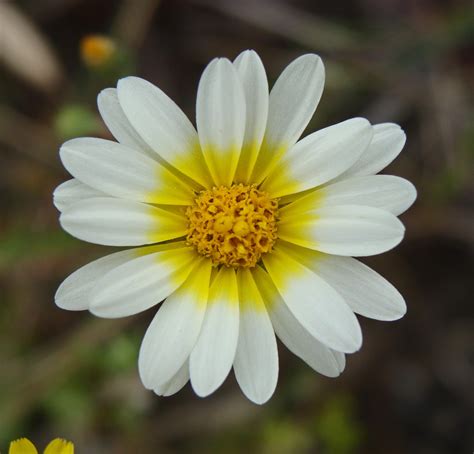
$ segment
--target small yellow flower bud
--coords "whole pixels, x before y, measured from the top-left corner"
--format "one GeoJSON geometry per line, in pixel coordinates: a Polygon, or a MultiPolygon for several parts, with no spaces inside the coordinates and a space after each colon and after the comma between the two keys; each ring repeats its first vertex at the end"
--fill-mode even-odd
{"type": "Polygon", "coordinates": [[[88,35],[83,37],[80,43],[80,52],[83,62],[90,67],[99,67],[109,63],[116,51],[116,46],[113,40],[108,37],[100,35],[88,35]]]}

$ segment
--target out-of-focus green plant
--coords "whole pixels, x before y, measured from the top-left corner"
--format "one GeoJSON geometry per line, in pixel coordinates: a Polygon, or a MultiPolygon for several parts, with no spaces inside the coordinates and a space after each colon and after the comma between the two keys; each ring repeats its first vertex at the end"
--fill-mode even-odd
{"type": "Polygon", "coordinates": [[[47,232],[33,232],[23,229],[12,229],[3,234],[2,239],[2,246],[0,249],[0,269],[5,266],[11,266],[18,261],[26,258],[31,259],[37,257],[45,258],[46,256],[50,257],[59,254],[63,254],[65,249],[72,247],[79,242],[75,239],[61,231],[47,232]]]}
{"type": "Polygon", "coordinates": [[[472,119],[469,125],[459,139],[459,143],[454,162],[449,166],[444,167],[427,187],[430,189],[430,195],[435,203],[446,203],[459,194],[471,181],[471,177],[474,160],[474,129],[472,119]]]}
{"type": "Polygon", "coordinates": [[[109,345],[105,346],[106,352],[101,352],[100,359],[106,372],[113,373],[123,372],[135,368],[137,359],[137,354],[140,344],[139,336],[127,333],[116,337],[109,345]]]}
{"type": "Polygon", "coordinates": [[[94,404],[91,398],[91,395],[84,383],[74,380],[58,386],[47,395],[43,401],[43,407],[48,414],[53,418],[57,426],[66,428],[75,427],[79,428],[85,426],[93,421],[94,409],[94,404]]]}
{"type": "Polygon", "coordinates": [[[314,422],[315,432],[326,452],[332,454],[349,454],[355,451],[363,439],[363,428],[356,419],[354,413],[354,401],[350,396],[344,395],[336,395],[327,402],[314,422]]]}
{"type": "Polygon", "coordinates": [[[262,450],[263,453],[280,454],[305,452],[311,447],[312,443],[310,434],[305,426],[292,419],[283,418],[285,419],[273,420],[264,426],[262,432],[263,441],[262,450]]]}
{"type": "Polygon", "coordinates": [[[58,111],[54,123],[54,128],[56,134],[60,140],[66,140],[74,137],[88,135],[92,135],[102,129],[102,125],[96,113],[95,113],[89,108],[80,104],[67,104],[58,111]]]}

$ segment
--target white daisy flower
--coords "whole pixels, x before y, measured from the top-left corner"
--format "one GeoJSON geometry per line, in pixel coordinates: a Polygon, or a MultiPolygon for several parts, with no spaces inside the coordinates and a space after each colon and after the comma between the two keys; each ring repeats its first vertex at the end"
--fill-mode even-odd
{"type": "Polygon", "coordinates": [[[97,97],[100,113],[117,142],[93,138],[76,138],[65,143],[59,152],[64,165],[74,178],[57,187],[54,196],[62,227],[73,236],[92,243],[115,246],[140,246],[108,255],[77,270],[64,281],[56,293],[56,305],[67,310],[88,310],[97,316],[113,318],[137,314],[163,301],[144,337],[139,356],[139,370],[144,386],[160,395],[172,395],[190,381],[198,396],[210,395],[224,382],[232,367],[243,393],[256,404],[266,403],[275,390],[278,374],[277,336],[294,353],[322,375],[336,378],[345,367],[345,353],[357,352],[363,340],[356,314],[380,320],[396,320],[407,311],[403,298],[393,286],[374,271],[352,257],[379,254],[395,247],[404,237],[404,227],[397,217],[415,201],[416,191],[409,181],[395,176],[375,175],[399,154],[405,142],[405,134],[395,123],[372,125],[364,118],[353,118],[311,134],[299,141],[321,98],[325,75],[323,63],[316,54],[298,57],[281,74],[270,93],[263,64],[255,51],[245,51],[233,62],[223,58],[213,60],[204,71],[199,84],[196,111],[197,131],[179,107],[160,89],[137,76],[120,80],[116,89],[106,89],[97,97]]]}

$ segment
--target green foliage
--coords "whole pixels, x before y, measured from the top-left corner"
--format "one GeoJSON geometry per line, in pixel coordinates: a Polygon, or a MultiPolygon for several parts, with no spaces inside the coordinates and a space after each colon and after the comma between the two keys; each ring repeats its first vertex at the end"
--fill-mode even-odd
{"type": "Polygon", "coordinates": [[[101,123],[96,113],[86,106],[79,104],[67,104],[58,111],[54,123],[54,129],[59,139],[66,140],[74,137],[78,137],[88,135],[92,135],[101,129],[101,123]]]}
{"type": "Polygon", "coordinates": [[[307,452],[312,444],[311,436],[304,424],[300,424],[296,420],[288,418],[284,418],[277,420],[272,420],[265,424],[262,431],[262,436],[263,440],[261,453],[279,454],[307,452]]]}
{"type": "Polygon", "coordinates": [[[442,168],[427,186],[429,189],[429,193],[435,203],[447,203],[463,191],[466,186],[471,182],[474,159],[474,130],[472,117],[470,123],[465,129],[462,136],[458,138],[459,145],[455,155],[451,160],[451,165],[442,168]]]}
{"type": "Polygon", "coordinates": [[[56,427],[62,428],[83,427],[92,422],[95,410],[94,403],[90,396],[90,391],[81,381],[73,380],[56,387],[47,395],[43,401],[43,407],[48,414],[55,422],[56,427]]]}
{"type": "Polygon", "coordinates": [[[129,370],[136,367],[137,356],[140,345],[140,340],[138,335],[126,333],[115,338],[108,344],[104,348],[105,351],[101,351],[99,357],[105,370],[110,374],[122,372],[129,370]]]}
{"type": "Polygon", "coordinates": [[[360,424],[356,419],[354,413],[354,402],[351,396],[343,395],[336,395],[327,401],[321,412],[314,422],[315,427],[315,431],[326,452],[332,454],[349,454],[354,452],[360,444],[363,438],[363,430],[360,424]]]}
{"type": "Polygon", "coordinates": [[[23,229],[13,229],[4,233],[2,237],[2,246],[0,249],[0,270],[4,267],[9,266],[24,259],[33,259],[39,257],[51,257],[59,254],[63,254],[65,249],[70,249],[79,243],[69,235],[62,231],[55,231],[33,232],[23,229]]]}

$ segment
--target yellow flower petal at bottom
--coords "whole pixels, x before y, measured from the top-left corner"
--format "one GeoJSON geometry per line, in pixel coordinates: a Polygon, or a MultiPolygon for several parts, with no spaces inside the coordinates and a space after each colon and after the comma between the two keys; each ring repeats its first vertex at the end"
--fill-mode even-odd
{"type": "Polygon", "coordinates": [[[63,439],[57,438],[49,443],[44,452],[44,454],[74,454],[74,447],[73,443],[63,439]]]}
{"type": "Polygon", "coordinates": [[[32,442],[25,438],[21,438],[19,439],[11,442],[10,445],[8,453],[11,454],[38,454],[38,452],[32,442]]]}

